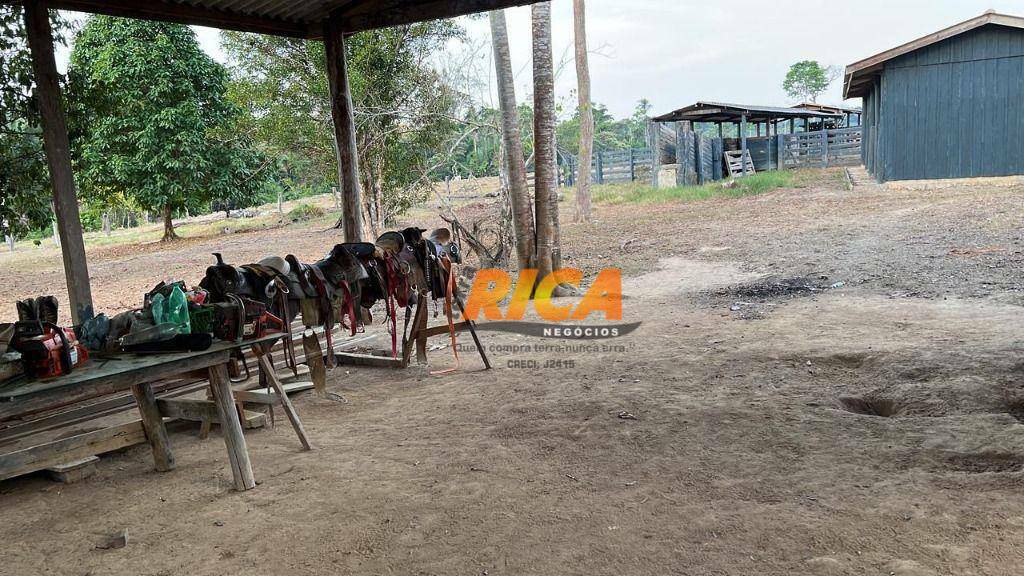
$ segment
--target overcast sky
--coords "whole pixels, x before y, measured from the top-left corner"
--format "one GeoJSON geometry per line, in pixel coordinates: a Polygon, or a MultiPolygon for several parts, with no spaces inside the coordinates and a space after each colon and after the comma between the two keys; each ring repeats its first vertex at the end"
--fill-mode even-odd
{"type": "MultiPolygon", "coordinates": [[[[790,64],[811,58],[827,65],[842,66],[981,14],[989,8],[1008,14],[1024,14],[1024,0],[859,0],[851,3],[820,0],[732,0],[724,3],[705,0],[587,0],[588,36],[591,51],[592,99],[607,106],[615,117],[629,116],[640,98],[648,98],[659,114],[702,100],[781,106],[790,103],[780,86],[790,64]]],[[[572,0],[552,0],[555,63],[568,59],[557,80],[558,98],[569,104],[575,82],[572,52],[572,0]]],[[[519,100],[530,96],[530,7],[508,9],[509,35],[519,100]]],[[[490,38],[487,18],[461,19],[473,42],[483,44],[490,38]]],[[[219,60],[223,60],[216,30],[197,28],[202,47],[219,60]]],[[[839,103],[841,96],[841,80],[819,101],[839,103]]],[[[489,58],[489,51],[479,58],[489,58]]]]}

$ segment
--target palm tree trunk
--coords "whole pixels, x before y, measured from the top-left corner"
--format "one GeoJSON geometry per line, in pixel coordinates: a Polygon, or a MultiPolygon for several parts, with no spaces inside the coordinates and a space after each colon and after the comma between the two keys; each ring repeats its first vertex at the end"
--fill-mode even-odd
{"type": "Polygon", "coordinates": [[[577,183],[575,221],[591,222],[592,216],[590,182],[593,151],[594,127],[591,97],[591,84],[589,68],[586,33],[585,0],[574,0],[574,16],[575,58],[578,86],[580,129],[579,154],[579,175],[577,183]]]}
{"type": "Polygon", "coordinates": [[[521,137],[505,15],[503,10],[490,11],[490,20],[500,108],[503,144],[508,176],[508,185],[516,247],[518,266],[520,270],[533,267],[535,246],[534,218],[530,203],[526,166],[523,156],[523,146],[521,137]]]}
{"type": "Polygon", "coordinates": [[[534,143],[536,227],[536,264],[541,279],[553,271],[556,251],[554,226],[557,221],[557,184],[555,138],[555,115],[553,58],[551,44],[550,2],[544,2],[532,5],[534,109],[534,143]]]}

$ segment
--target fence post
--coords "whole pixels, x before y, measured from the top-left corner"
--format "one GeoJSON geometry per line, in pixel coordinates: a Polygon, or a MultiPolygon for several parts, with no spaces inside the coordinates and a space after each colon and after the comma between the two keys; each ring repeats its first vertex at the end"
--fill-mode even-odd
{"type": "Polygon", "coordinates": [[[785,151],[784,153],[786,135],[782,134],[777,135],[776,159],[777,169],[782,170],[786,169],[785,160],[785,151]]]}
{"type": "Polygon", "coordinates": [[[701,135],[695,132],[694,135],[694,155],[696,170],[696,178],[699,185],[705,184],[706,180],[706,174],[704,170],[703,153],[703,139],[701,135]]]}
{"type": "Polygon", "coordinates": [[[681,126],[677,135],[677,160],[678,164],[677,173],[677,185],[692,185],[697,183],[695,144],[696,133],[686,129],[689,126],[681,126]]]}
{"type": "Polygon", "coordinates": [[[723,166],[724,144],[724,139],[720,138],[712,140],[712,176],[715,181],[723,179],[723,166]]]}
{"type": "Polygon", "coordinates": [[[604,184],[603,165],[603,154],[599,151],[597,154],[597,176],[596,178],[597,184],[604,184]]]}
{"type": "Polygon", "coordinates": [[[636,180],[635,150],[632,148],[630,148],[629,153],[630,178],[631,182],[636,180]]]}
{"type": "Polygon", "coordinates": [[[652,155],[650,181],[651,186],[657,188],[658,184],[658,177],[660,170],[661,155],[660,146],[660,137],[661,125],[652,121],[648,121],[648,136],[649,146],[652,155]]]}
{"type": "Polygon", "coordinates": [[[826,169],[829,165],[828,138],[828,130],[823,127],[822,133],[822,155],[823,165],[826,169]]]}
{"type": "Polygon", "coordinates": [[[746,159],[748,151],[747,142],[747,115],[741,115],[741,155],[742,173],[745,177],[747,174],[747,168],[746,159]]]}

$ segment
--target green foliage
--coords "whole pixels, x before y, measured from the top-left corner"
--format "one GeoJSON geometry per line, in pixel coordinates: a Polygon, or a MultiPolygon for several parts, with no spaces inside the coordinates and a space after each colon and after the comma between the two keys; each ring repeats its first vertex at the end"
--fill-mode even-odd
{"type": "Polygon", "coordinates": [[[289,211],[287,217],[292,222],[297,222],[322,218],[326,215],[324,209],[316,205],[302,203],[295,207],[289,211]]]}
{"type": "Polygon", "coordinates": [[[83,196],[96,204],[115,205],[126,196],[144,210],[205,211],[213,199],[248,204],[260,188],[263,158],[240,129],[241,110],[226,99],[227,71],[201,51],[192,29],[182,25],[100,16],[90,16],[76,40],[70,59],[68,99],[77,172],[83,196]]]}
{"type": "Polygon", "coordinates": [[[463,116],[462,122],[474,128],[468,136],[457,143],[452,152],[452,166],[438,171],[434,174],[434,179],[443,179],[455,175],[463,177],[492,176],[499,174],[501,161],[501,154],[500,112],[495,109],[470,105],[463,116]]]}
{"type": "MultiPolygon", "coordinates": [[[[1,4],[0,9],[0,233],[22,236],[31,230],[47,226],[52,218],[50,185],[42,143],[39,114],[34,94],[35,85],[29,50],[26,44],[22,11],[21,6],[1,4]]],[[[70,28],[57,11],[51,11],[51,23],[57,45],[64,45],[64,33],[70,28]]]]}
{"type": "Polygon", "coordinates": [[[760,173],[743,178],[736,179],[736,186],[732,188],[724,188],[721,182],[708,183],[702,186],[680,186],[668,188],[655,188],[647,184],[636,183],[603,185],[594,187],[593,197],[595,202],[606,204],[650,204],[670,202],[687,202],[722,197],[740,197],[760,194],[774,189],[800,187],[797,179],[791,171],[771,171],[760,173]]]}
{"type": "Polygon", "coordinates": [[[820,94],[824,92],[837,76],[837,70],[832,67],[823,67],[816,61],[808,60],[795,63],[790,68],[783,83],[783,88],[789,96],[802,102],[808,101],[815,102],[820,94]]]}
{"type": "MultiPolygon", "coordinates": [[[[643,98],[638,103],[631,117],[620,120],[615,120],[604,105],[597,103],[592,104],[595,131],[594,138],[594,151],[598,152],[646,147],[646,124],[651,108],[649,101],[643,98]]],[[[557,137],[560,149],[566,150],[577,156],[580,135],[579,114],[577,109],[572,118],[558,124],[557,137]]]]}
{"type": "MultiPolygon", "coordinates": [[[[456,111],[462,99],[426,61],[450,40],[459,37],[462,31],[450,21],[438,21],[358,33],[345,40],[350,82],[356,114],[357,142],[363,188],[368,210],[375,221],[384,221],[424,198],[429,189],[428,175],[435,170],[438,155],[446,152],[458,124],[456,111]]],[[[337,182],[337,165],[323,43],[232,32],[224,32],[221,41],[231,61],[233,80],[230,98],[251,112],[249,129],[271,154],[302,160],[307,165],[301,185],[322,188],[337,182]]]]}

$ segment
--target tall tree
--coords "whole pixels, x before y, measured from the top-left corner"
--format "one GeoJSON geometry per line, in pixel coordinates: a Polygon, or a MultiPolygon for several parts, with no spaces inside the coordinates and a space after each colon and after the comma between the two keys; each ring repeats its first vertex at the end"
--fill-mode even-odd
{"type": "Polygon", "coordinates": [[[783,88],[790,97],[805,102],[816,102],[818,98],[840,74],[839,69],[832,66],[824,67],[816,61],[808,60],[792,64],[783,82],[783,88]]]}
{"type": "Polygon", "coordinates": [[[227,100],[227,71],[202,51],[191,28],[183,25],[93,15],[87,20],[72,49],[69,70],[69,100],[82,190],[88,196],[101,197],[121,192],[130,195],[142,208],[163,214],[165,241],[177,238],[171,219],[177,210],[207,210],[212,200],[240,199],[256,194],[260,185],[261,157],[235,128],[242,111],[227,100]]]}
{"type": "Polygon", "coordinates": [[[560,260],[560,249],[558,245],[558,200],[555,131],[556,127],[553,58],[551,43],[550,2],[532,4],[533,74],[534,102],[534,140],[536,235],[536,263],[541,279],[557,267],[560,260]]]}
{"type": "MultiPolygon", "coordinates": [[[[453,119],[461,99],[430,61],[450,40],[461,38],[463,31],[451,21],[437,21],[357,33],[346,39],[345,47],[355,115],[357,155],[359,160],[364,218],[372,232],[426,197],[433,188],[429,176],[440,151],[448,148],[454,129],[453,119]]],[[[225,31],[221,42],[229,58],[233,77],[232,99],[252,111],[255,137],[276,153],[299,156],[309,159],[309,176],[322,183],[337,182],[337,160],[326,67],[326,56],[322,42],[225,31]]]]}
{"type": "Polygon", "coordinates": [[[534,262],[535,241],[534,218],[530,203],[528,183],[515,92],[505,13],[501,10],[490,11],[490,19],[501,119],[501,129],[514,231],[519,270],[531,268],[534,262]]]}
{"type": "Polygon", "coordinates": [[[574,10],[575,62],[577,75],[580,127],[579,150],[579,173],[577,183],[575,221],[591,222],[592,218],[590,183],[594,135],[594,126],[591,97],[591,87],[586,32],[585,0],[573,0],[574,10]]]}
{"type": "MultiPolygon", "coordinates": [[[[0,236],[18,237],[30,230],[45,227],[53,217],[51,206],[52,198],[50,181],[43,149],[38,104],[33,95],[35,84],[30,52],[25,41],[26,34],[21,5],[0,5],[0,236]]],[[[57,43],[63,45],[67,24],[58,11],[50,11],[51,26],[57,43]]]]}

